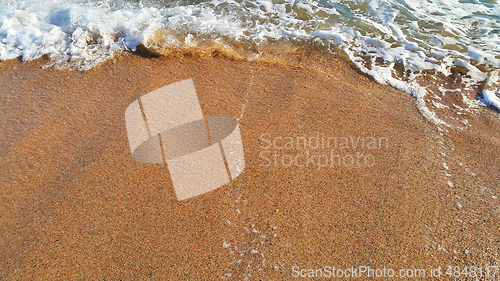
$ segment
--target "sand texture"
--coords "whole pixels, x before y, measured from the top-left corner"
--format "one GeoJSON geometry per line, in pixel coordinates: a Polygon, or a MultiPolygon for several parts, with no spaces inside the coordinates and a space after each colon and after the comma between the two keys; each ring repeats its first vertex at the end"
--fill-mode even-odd
{"type": "Polygon", "coordinates": [[[42,68],[46,61],[21,62],[13,60],[0,63],[1,160],[0,217],[0,280],[288,280],[293,279],[292,267],[307,268],[366,266],[373,268],[444,268],[448,265],[469,266],[500,266],[500,119],[498,113],[482,107],[470,120],[468,129],[442,131],[422,117],[410,95],[374,82],[358,73],[341,60],[307,52],[294,56],[295,64],[234,60],[224,57],[201,58],[194,56],[147,58],[131,54],[122,54],[85,72],[42,68]],[[130,153],[124,118],[125,110],[134,100],[160,87],[189,78],[193,79],[204,115],[227,116],[238,119],[245,153],[245,170],[236,180],[211,192],[183,201],[177,201],[167,167],[162,164],[146,164],[134,161],[130,153]],[[266,140],[315,136],[387,139],[387,144],[376,148],[267,148],[266,140]],[[371,155],[374,165],[286,166],[280,163],[307,151],[311,154],[371,155]]]}

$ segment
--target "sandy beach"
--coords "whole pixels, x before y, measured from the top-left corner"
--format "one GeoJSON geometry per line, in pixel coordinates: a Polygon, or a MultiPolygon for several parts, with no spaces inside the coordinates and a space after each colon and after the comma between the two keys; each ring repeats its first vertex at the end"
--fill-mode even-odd
{"type": "MultiPolygon", "coordinates": [[[[500,266],[500,121],[498,113],[484,107],[468,117],[470,126],[460,130],[438,128],[419,114],[414,97],[388,86],[379,84],[360,74],[342,59],[312,51],[301,51],[282,61],[252,61],[233,59],[220,55],[201,57],[194,54],[160,57],[122,53],[87,71],[58,70],[42,67],[48,62],[44,59],[27,62],[12,60],[0,62],[1,131],[0,248],[0,280],[293,280],[301,269],[368,267],[374,269],[424,269],[428,278],[433,269],[442,268],[441,279],[450,279],[445,273],[448,266],[471,267],[500,266]],[[193,79],[204,115],[227,116],[238,119],[245,153],[245,170],[236,180],[211,192],[183,201],[177,201],[167,167],[162,164],[145,164],[134,161],[130,153],[124,117],[125,109],[136,99],[160,87],[189,78],[193,79]],[[299,137],[314,141],[307,147],[296,146],[299,137]],[[330,137],[330,146],[319,145],[315,139],[330,137]],[[284,147],[292,139],[295,143],[284,147]]],[[[498,280],[500,272],[483,280],[498,280]]],[[[364,274],[358,280],[373,279],[364,274]]]]}

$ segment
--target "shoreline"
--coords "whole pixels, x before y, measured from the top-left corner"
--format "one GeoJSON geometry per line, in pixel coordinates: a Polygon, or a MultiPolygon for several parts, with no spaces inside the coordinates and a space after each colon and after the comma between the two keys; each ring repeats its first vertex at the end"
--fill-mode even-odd
{"type": "MultiPolygon", "coordinates": [[[[0,194],[0,249],[0,276],[10,280],[25,279],[170,278],[198,280],[214,278],[243,279],[292,279],[292,266],[306,268],[368,266],[375,268],[434,268],[441,266],[500,265],[500,210],[498,198],[500,194],[500,121],[496,113],[483,107],[469,117],[469,126],[465,130],[439,129],[419,114],[414,97],[388,86],[378,84],[359,74],[344,61],[312,51],[292,55],[289,59],[303,65],[234,60],[221,56],[201,58],[191,56],[146,58],[124,52],[85,72],[43,68],[44,60],[25,62],[13,60],[0,63],[3,124],[1,163],[5,185],[0,194]],[[140,96],[163,86],[192,77],[204,115],[222,115],[238,119],[245,153],[246,169],[236,180],[211,192],[180,202],[176,200],[166,166],[134,162],[130,154],[124,122],[125,108],[140,96]],[[387,137],[388,148],[371,151],[377,161],[371,167],[346,167],[318,169],[312,166],[262,166],[262,134],[297,137],[313,130],[328,136],[387,137]]],[[[366,149],[348,147],[347,153],[366,153],[366,149]]],[[[278,147],[272,150],[282,154],[291,152],[278,147]]]]}

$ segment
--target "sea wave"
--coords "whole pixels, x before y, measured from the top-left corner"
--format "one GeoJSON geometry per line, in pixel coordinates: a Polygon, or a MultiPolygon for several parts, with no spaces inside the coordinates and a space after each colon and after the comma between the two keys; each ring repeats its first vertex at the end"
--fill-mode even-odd
{"type": "Polygon", "coordinates": [[[412,1],[398,0],[347,1],[335,0],[281,0],[143,1],[75,1],[3,0],[0,15],[0,61],[16,58],[32,60],[45,56],[49,57],[52,66],[62,68],[68,67],[87,70],[109,58],[119,51],[136,51],[139,46],[159,50],[182,50],[216,44],[230,48],[250,49],[256,46],[272,43],[302,43],[319,45],[332,50],[343,50],[357,67],[381,83],[388,84],[411,94],[415,97],[423,115],[436,124],[450,126],[450,121],[439,115],[439,106],[435,106],[452,91],[462,92],[463,102],[459,110],[472,111],[481,104],[498,108],[500,103],[497,81],[500,64],[500,5],[490,0],[416,0],[412,1]],[[449,79],[430,81],[429,74],[439,77],[459,77],[459,82],[450,87],[449,79]],[[470,93],[479,91],[478,99],[470,93]]]}

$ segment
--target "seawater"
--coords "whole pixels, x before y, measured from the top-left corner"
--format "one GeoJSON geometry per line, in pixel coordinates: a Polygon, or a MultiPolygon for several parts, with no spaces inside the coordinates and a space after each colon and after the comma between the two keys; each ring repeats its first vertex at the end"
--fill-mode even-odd
{"type": "Polygon", "coordinates": [[[55,67],[69,67],[86,70],[109,58],[119,51],[135,50],[140,43],[147,47],[180,49],[195,48],[208,41],[229,46],[243,45],[249,47],[265,44],[315,44],[330,50],[342,50],[356,66],[379,82],[406,91],[416,98],[422,114],[438,125],[449,126],[449,122],[437,114],[437,109],[452,106],[440,102],[445,95],[463,91],[463,102],[459,107],[468,112],[484,105],[500,109],[498,69],[500,69],[500,4],[495,0],[382,0],[360,1],[322,0],[243,0],[115,1],[111,0],[83,1],[0,0],[0,60],[19,58],[30,61],[47,54],[55,67]],[[444,79],[429,82],[429,73],[436,77],[450,77],[461,73],[460,83],[451,88],[444,79]],[[470,91],[481,91],[477,97],[471,98],[470,91]]]}

